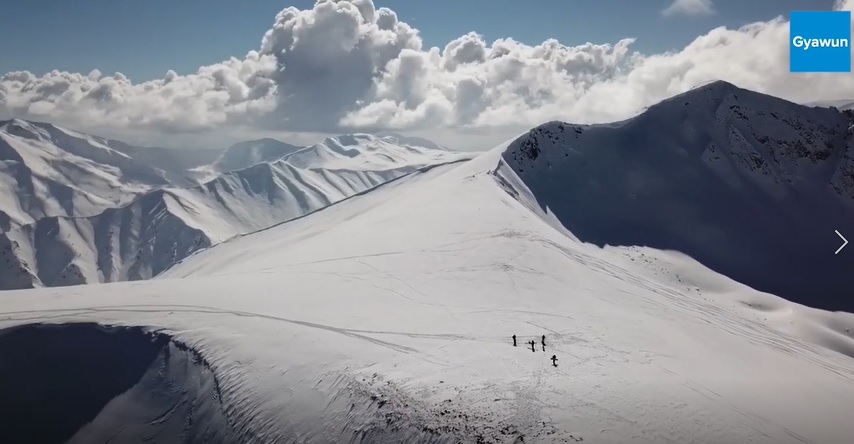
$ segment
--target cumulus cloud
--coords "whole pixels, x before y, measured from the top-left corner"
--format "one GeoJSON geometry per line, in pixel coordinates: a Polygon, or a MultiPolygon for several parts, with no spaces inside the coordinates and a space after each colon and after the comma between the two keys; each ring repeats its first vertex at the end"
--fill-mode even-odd
{"type": "Polygon", "coordinates": [[[0,114],[44,120],[56,120],[70,124],[86,127],[94,123],[102,123],[118,127],[148,127],[164,131],[196,131],[227,123],[236,123],[274,111],[277,86],[271,77],[278,69],[274,57],[251,51],[242,59],[233,58],[218,64],[202,67],[195,74],[180,76],[172,71],[167,72],[163,79],[134,84],[120,72],[107,77],[96,69],[86,75],[75,73],[53,71],[39,77],[25,71],[8,73],[0,77],[0,114]]]}
{"type": "Polygon", "coordinates": [[[711,0],[675,0],[666,8],[661,13],[666,16],[681,15],[698,16],[715,14],[711,0]]]}
{"type": "Polygon", "coordinates": [[[312,10],[302,10],[292,7],[285,9],[277,15],[274,26],[264,35],[260,53],[274,56],[278,67],[273,78],[278,88],[278,113],[272,116],[274,122],[291,128],[310,129],[326,129],[335,128],[343,114],[364,98],[378,76],[389,62],[398,58],[404,50],[421,51],[422,43],[417,31],[399,20],[394,12],[385,8],[376,9],[372,0],[322,1],[317,2],[312,10]]]}
{"type": "MultiPolygon", "coordinates": [[[[783,16],[735,29],[716,28],[700,36],[680,51],[647,55],[633,51],[631,37],[615,42],[569,46],[552,39],[532,46],[508,38],[489,42],[473,31],[439,48],[424,48],[418,31],[402,21],[388,8],[376,8],[372,0],[320,0],[310,9],[287,8],[279,13],[257,49],[240,58],[233,58],[183,76],[170,71],[161,79],[134,84],[121,74],[51,72],[39,77],[28,72],[10,72],[0,77],[0,118],[12,116],[51,121],[83,129],[100,128],[180,134],[234,128],[269,131],[338,132],[361,130],[450,130],[468,134],[500,128],[520,129],[553,119],[589,123],[623,119],[658,101],[710,80],[723,79],[747,88],[802,102],[854,97],[854,76],[831,74],[792,74],[788,72],[788,23],[783,16]]],[[[854,0],[837,1],[836,8],[850,10],[854,0]]]]}

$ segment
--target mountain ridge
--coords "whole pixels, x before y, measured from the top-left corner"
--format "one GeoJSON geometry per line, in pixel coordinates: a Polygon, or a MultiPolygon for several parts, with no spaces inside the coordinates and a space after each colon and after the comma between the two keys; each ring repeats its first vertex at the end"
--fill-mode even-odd
{"type": "Polygon", "coordinates": [[[303,156],[303,168],[298,168],[283,159],[264,161],[236,170],[224,172],[201,184],[185,187],[160,187],[132,196],[131,200],[118,207],[111,207],[96,215],[49,216],[5,230],[0,235],[0,280],[3,289],[148,279],[160,273],[194,252],[236,236],[267,227],[308,213],[430,165],[467,159],[470,155],[442,152],[433,157],[428,151],[406,150],[406,159],[398,153],[390,157],[384,153],[394,147],[371,136],[365,138],[342,136],[351,154],[344,163],[324,156],[303,156]],[[333,160],[335,170],[323,165],[333,160]]]}
{"type": "MultiPolygon", "coordinates": [[[[255,366],[224,385],[244,389],[251,384],[262,397],[238,397],[265,435],[289,439],[289,429],[274,425],[293,396],[276,396],[279,385],[317,388],[318,381],[366,381],[365,395],[376,397],[377,412],[368,412],[368,423],[437,431],[451,442],[489,442],[524,441],[681,442],[846,443],[852,429],[844,408],[854,397],[854,315],[812,309],[748,287],[711,270],[685,255],[643,247],[601,247],[576,240],[544,217],[531,212],[522,196],[533,194],[502,158],[507,145],[428,179],[380,189],[303,218],[202,250],[146,285],[145,294],[159,295],[166,288],[197,294],[180,301],[240,312],[238,316],[216,315],[247,335],[245,342],[204,340],[206,352],[243,364],[245,356],[256,356],[255,366]],[[520,192],[515,196],[496,186],[495,167],[520,192]],[[546,334],[546,351],[521,347],[528,339],[538,342],[546,334]],[[248,295],[237,302],[231,295],[236,287],[248,295]],[[287,354],[268,353],[268,347],[287,349],[287,354]],[[305,340],[306,335],[322,336],[324,340],[305,340]],[[513,348],[512,335],[518,336],[520,347],[513,348]]],[[[318,402],[298,435],[333,439],[320,431],[340,429],[361,419],[345,413],[352,406],[318,402]]],[[[437,435],[391,439],[406,442],[431,442],[437,435]]],[[[349,399],[344,388],[326,393],[327,399],[349,399]]]]}
{"type": "Polygon", "coordinates": [[[232,145],[225,149],[216,161],[212,164],[214,171],[221,173],[245,168],[258,163],[273,161],[302,148],[301,146],[294,145],[271,138],[261,138],[242,142],[232,145]]]}
{"type": "Polygon", "coordinates": [[[109,146],[107,140],[44,123],[32,123],[17,118],[0,124],[0,228],[7,230],[19,225],[31,223],[43,217],[60,216],[92,216],[112,207],[124,205],[135,197],[153,189],[171,184],[164,171],[140,162],[109,146]]]}
{"type": "MultiPolygon", "coordinates": [[[[97,395],[112,399],[87,425],[73,423],[78,439],[124,437],[143,429],[145,436],[212,436],[243,442],[529,442],[688,443],[848,444],[854,431],[849,408],[854,402],[854,314],[816,310],[746,286],[682,253],[637,245],[598,246],[578,222],[598,230],[654,219],[656,212],[635,213],[642,206],[675,210],[686,228],[715,229],[696,225],[718,201],[697,198],[757,199],[757,216],[788,201],[788,188],[819,190],[828,202],[846,199],[828,184],[839,158],[809,159],[822,145],[780,149],[775,163],[734,111],[727,106],[706,111],[706,126],[669,112],[647,132],[630,123],[593,128],[551,123],[468,161],[412,174],[290,221],[201,249],[153,279],[77,288],[44,288],[3,293],[0,350],[38,371],[12,371],[0,380],[0,392],[31,394],[28,387],[54,387],[57,381],[88,387],[66,376],[67,361],[95,363],[112,352],[147,352],[139,343],[170,344],[149,362],[123,366],[146,376],[131,379],[120,397],[100,385],[97,395]],[[781,182],[746,159],[755,151],[781,182]],[[87,344],[58,354],[43,344],[87,344]],[[99,341],[102,331],[127,340],[99,341]],[[613,221],[596,215],[611,211],[621,217],[613,221]],[[698,196],[701,190],[724,193],[698,196]]],[[[238,193],[262,189],[276,168],[261,165],[259,184],[244,183],[237,174],[225,181],[238,193]]],[[[737,204],[732,214],[711,214],[714,224],[731,219],[735,230],[755,209],[737,204]]],[[[162,217],[158,201],[172,198],[162,193],[139,212],[162,217]]],[[[12,401],[5,410],[41,425],[40,411],[22,415],[12,401]]],[[[797,128],[784,129],[774,137],[790,143],[801,138],[797,128]]],[[[97,364],[87,380],[112,377],[116,372],[97,364]]],[[[762,100],[738,112],[770,111],[762,100]]],[[[662,233],[666,241],[680,225],[669,224],[662,233]]],[[[27,426],[11,429],[26,437],[27,426]]]]}
{"type": "Polygon", "coordinates": [[[853,290],[844,270],[854,266],[850,258],[834,256],[835,229],[844,229],[846,221],[854,220],[854,139],[851,131],[854,113],[826,108],[812,108],[746,90],[725,82],[714,82],[656,104],[632,119],[610,125],[577,125],[550,121],[513,141],[502,157],[532,192],[540,211],[551,213],[562,226],[582,240],[599,245],[635,245],[682,251],[724,274],[763,290],[809,305],[854,310],[854,302],[843,296],[853,290]]]}

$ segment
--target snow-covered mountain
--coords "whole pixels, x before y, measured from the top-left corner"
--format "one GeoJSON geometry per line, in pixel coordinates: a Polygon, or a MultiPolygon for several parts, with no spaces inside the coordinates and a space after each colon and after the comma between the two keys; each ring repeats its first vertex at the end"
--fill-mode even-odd
{"type": "Polygon", "coordinates": [[[410,145],[440,150],[447,150],[449,149],[430,140],[421,137],[413,136],[408,136],[398,133],[390,131],[383,131],[375,134],[378,137],[388,140],[392,140],[398,145],[410,145]]]}
{"type": "Polygon", "coordinates": [[[243,142],[233,145],[226,149],[212,165],[213,171],[220,172],[225,172],[243,169],[262,162],[268,162],[277,160],[282,157],[303,148],[273,139],[269,138],[261,139],[243,142]]]}
{"type": "Polygon", "coordinates": [[[323,144],[306,150],[294,158],[303,168],[294,167],[289,160],[259,163],[243,169],[222,174],[204,184],[188,188],[162,188],[143,195],[125,206],[108,210],[91,217],[45,217],[35,222],[0,233],[0,290],[10,289],[146,279],[156,275],[196,251],[235,236],[265,228],[306,214],[416,171],[435,165],[466,160],[472,155],[407,147],[397,147],[375,137],[358,135],[334,138],[336,148],[350,153],[345,162],[323,144]]]}
{"type": "Polygon", "coordinates": [[[199,184],[210,175],[196,173],[198,169],[206,170],[212,170],[212,166],[223,154],[226,149],[214,148],[176,148],[154,147],[147,146],[143,147],[131,145],[120,141],[110,140],[109,145],[114,149],[126,154],[137,161],[164,171],[166,177],[172,185],[185,187],[199,184]]]}
{"type": "Polygon", "coordinates": [[[2,293],[1,327],[50,321],[53,326],[10,329],[0,336],[0,353],[16,359],[0,361],[0,388],[13,395],[0,399],[0,409],[11,424],[5,436],[33,437],[30,423],[46,410],[65,421],[64,437],[79,442],[181,433],[184,439],[212,442],[282,443],[375,442],[441,443],[574,442],[631,443],[848,443],[854,431],[849,408],[854,402],[854,315],[810,309],[746,287],[708,269],[684,255],[646,248],[602,248],[575,240],[523,203],[533,192],[511,168],[495,169],[515,147],[503,146],[461,166],[442,166],[412,175],[291,222],[234,239],[195,254],[151,281],[2,293]],[[110,373],[125,375],[126,380],[87,385],[86,399],[96,399],[89,416],[80,420],[57,407],[73,403],[77,387],[110,373]],[[13,403],[23,397],[50,400],[50,405],[26,411],[13,403]],[[68,365],[83,366],[84,381],[70,381],[63,376],[68,365]],[[48,362],[40,372],[26,371],[26,362],[48,362]],[[69,363],[52,351],[61,346],[69,363]],[[63,381],[70,389],[49,391],[63,381]],[[106,330],[92,322],[121,326],[106,330]],[[535,340],[535,352],[524,344],[535,340]]]}
{"type": "Polygon", "coordinates": [[[583,126],[551,121],[514,141],[503,158],[532,192],[532,205],[551,216],[580,240],[600,245],[646,246],[683,252],[713,269],[760,290],[767,291],[810,306],[854,311],[854,281],[850,278],[854,265],[854,256],[833,254],[842,243],[835,230],[854,236],[854,112],[804,106],[738,88],[725,82],[715,82],[655,105],[637,118],[611,125],[583,126]]]}
{"type": "Polygon", "coordinates": [[[47,124],[16,120],[0,122],[0,230],[7,230],[14,226],[31,223],[44,217],[57,216],[91,216],[111,207],[125,204],[149,190],[170,184],[164,172],[134,159],[110,146],[110,141],[47,124]]]}
{"type": "MultiPolygon", "coordinates": [[[[674,100],[699,109],[674,116],[667,101],[634,120],[602,128],[552,123],[460,165],[449,164],[418,171],[300,218],[220,243],[190,256],[157,277],[145,281],[0,293],[0,357],[0,416],[8,422],[3,436],[13,442],[43,438],[76,443],[148,439],[220,443],[406,442],[411,443],[685,443],[849,444],[854,432],[854,314],[813,309],[753,289],[712,270],[683,253],[642,246],[597,246],[573,231],[578,220],[612,205],[625,205],[611,222],[634,221],[640,202],[586,200],[570,215],[543,204],[545,198],[579,185],[595,191],[631,181],[650,205],[692,193],[705,200],[707,187],[689,187],[685,175],[722,188],[738,183],[766,208],[811,183],[828,202],[846,198],[845,187],[833,187],[840,147],[832,143],[826,160],[819,159],[824,139],[805,144],[812,125],[824,125],[835,138],[835,115],[793,106],[786,115],[780,102],[715,83],[674,100]],[[772,175],[747,171],[741,160],[747,144],[728,143],[732,126],[748,142],[764,134],[738,118],[738,112],[755,116],[772,112],[797,123],[771,133],[779,147],[802,140],[792,151],[757,147],[772,175]],[[559,190],[541,188],[561,168],[584,177],[564,175],[559,190]],[[602,159],[626,157],[622,169],[603,169],[602,159]],[[573,144],[576,135],[598,143],[595,149],[573,144]],[[566,161],[574,155],[585,168],[568,169],[566,161]],[[730,108],[729,93],[739,96],[738,108],[730,108]],[[645,143],[656,133],[662,145],[645,143]],[[56,426],[39,428],[48,416],[56,426]],[[651,166],[664,161],[673,171],[651,166]],[[692,120],[695,112],[712,120],[692,120]],[[708,137],[708,144],[687,144],[708,137]]],[[[756,217],[755,212],[731,211],[732,220],[756,217]]],[[[693,222],[696,207],[677,206],[693,222]]]]}
{"type": "MultiPolygon", "coordinates": [[[[315,145],[304,148],[282,157],[289,163],[300,168],[312,168],[318,164],[333,170],[367,169],[385,169],[406,167],[412,157],[423,157],[435,159],[442,159],[448,155],[446,150],[412,144],[411,141],[402,141],[392,136],[379,137],[367,134],[353,134],[334,137],[330,137],[315,145]]],[[[424,140],[425,144],[436,145],[424,140]]]]}
{"type": "Polygon", "coordinates": [[[411,162],[413,156],[422,157],[426,155],[438,158],[442,157],[447,149],[423,138],[411,138],[392,133],[382,135],[354,134],[326,138],[318,144],[302,147],[268,138],[238,143],[226,149],[214,163],[194,168],[192,172],[196,177],[212,179],[218,174],[243,169],[264,162],[273,162],[282,159],[299,168],[312,168],[317,167],[343,171],[371,169],[391,169],[405,167],[411,162]]]}

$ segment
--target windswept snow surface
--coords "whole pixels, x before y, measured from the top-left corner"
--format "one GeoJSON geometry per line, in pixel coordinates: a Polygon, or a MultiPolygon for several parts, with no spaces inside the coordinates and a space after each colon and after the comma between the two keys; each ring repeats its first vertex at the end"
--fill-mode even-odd
{"type": "Polygon", "coordinates": [[[546,123],[514,141],[502,157],[530,189],[532,206],[582,241],[603,245],[644,246],[683,252],[711,268],[748,285],[812,307],[854,312],[854,250],[833,254],[842,243],[835,230],[854,236],[854,112],[823,108],[810,108],[736,87],[724,82],[714,82],[657,104],[636,118],[610,125],[582,126],[559,122],[546,123]]]}
{"type": "Polygon", "coordinates": [[[502,158],[506,145],[462,165],[431,168],[281,225],[231,240],[197,253],[150,281],[1,293],[0,327],[34,323],[94,322],[161,329],[202,356],[215,374],[230,427],[240,430],[243,442],[354,442],[721,443],[849,443],[854,431],[850,408],[854,403],[854,315],[810,309],[736,283],[682,255],[644,248],[600,247],[578,241],[536,211],[532,192],[502,158]],[[531,352],[523,343],[546,334],[546,351],[531,352]],[[512,334],[519,336],[520,347],[511,346],[512,334]],[[548,359],[555,354],[558,368],[548,359]]]}
{"type": "Polygon", "coordinates": [[[163,188],[145,194],[123,207],[109,209],[90,217],[44,217],[35,222],[0,233],[0,290],[146,279],[156,275],[194,252],[238,235],[253,232],[306,214],[406,175],[437,165],[466,161],[475,155],[407,146],[397,146],[384,139],[357,135],[330,139],[328,143],[293,153],[298,157],[258,163],[247,168],[222,174],[204,184],[188,188],[163,188]]]}

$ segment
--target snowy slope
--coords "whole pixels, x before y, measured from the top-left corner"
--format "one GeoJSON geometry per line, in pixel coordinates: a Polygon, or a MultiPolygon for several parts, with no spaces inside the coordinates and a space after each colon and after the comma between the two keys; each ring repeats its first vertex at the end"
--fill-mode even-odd
{"type": "Polygon", "coordinates": [[[286,155],[303,148],[273,139],[268,138],[238,143],[227,148],[213,164],[213,171],[225,172],[243,169],[262,162],[268,162],[277,160],[286,155]]]}
{"type": "MultiPolygon", "coordinates": [[[[432,150],[407,151],[407,157],[397,156],[395,165],[388,163],[385,149],[395,148],[385,144],[379,149],[364,149],[356,145],[350,148],[356,152],[349,169],[340,163],[333,163],[336,169],[320,168],[300,169],[283,160],[271,163],[263,162],[244,169],[223,174],[205,184],[189,188],[166,188],[150,192],[124,207],[107,210],[98,215],[84,218],[52,217],[0,233],[0,290],[145,279],[156,275],[196,251],[235,236],[268,227],[306,214],[429,166],[467,160],[473,155],[432,150]]],[[[318,159],[310,165],[322,165],[326,160],[318,159]]]]}
{"type": "Polygon", "coordinates": [[[326,138],[321,143],[298,150],[283,157],[289,163],[300,168],[312,168],[319,166],[334,170],[392,169],[407,165],[413,156],[440,159],[449,154],[431,142],[425,140],[423,143],[433,145],[429,147],[413,144],[411,140],[400,140],[393,136],[378,137],[366,134],[352,134],[326,138]]]}
{"type": "Polygon", "coordinates": [[[91,216],[111,207],[125,204],[142,193],[169,184],[163,171],[137,161],[109,146],[106,140],[43,123],[34,123],[17,119],[0,123],[0,229],[7,230],[12,226],[31,223],[43,217],[56,216],[91,216]]]}
{"type": "Polygon", "coordinates": [[[76,285],[97,282],[144,279],[152,276],[197,250],[211,245],[211,239],[202,231],[189,224],[176,209],[184,209],[179,199],[167,190],[156,190],[121,208],[107,210],[95,216],[74,218],[64,217],[50,217],[0,234],[0,290],[49,286],[76,285]]]}
{"type": "Polygon", "coordinates": [[[217,148],[184,148],[140,147],[109,139],[108,143],[110,147],[129,156],[138,162],[146,164],[154,168],[162,170],[165,176],[173,186],[179,186],[184,187],[196,185],[203,182],[211,174],[198,174],[198,170],[209,170],[211,165],[221,157],[225,149],[217,148]]]}
{"type": "MultiPolygon", "coordinates": [[[[0,327],[41,322],[98,322],[129,326],[151,326],[202,357],[192,365],[177,365],[163,384],[155,379],[166,362],[184,355],[162,352],[140,371],[139,382],[129,391],[135,398],[160,387],[200,387],[202,392],[165,390],[153,408],[148,400],[115,425],[123,398],[104,406],[83,435],[107,437],[132,430],[166,434],[191,405],[191,423],[217,434],[208,442],[349,442],[726,443],[849,443],[854,430],[849,414],[854,395],[854,315],[809,309],[733,282],[682,255],[644,248],[602,248],[576,240],[529,208],[532,192],[517,174],[502,164],[506,145],[460,166],[447,166],[416,174],[301,218],[203,250],[151,281],[2,293],[0,327]],[[510,345],[512,333],[522,342],[546,335],[546,353],[510,345]],[[209,371],[217,380],[212,384],[191,384],[195,375],[204,382],[209,371]],[[558,357],[558,367],[551,366],[550,355],[558,357]]],[[[37,339],[1,340],[0,352],[25,342],[40,350],[37,339]]],[[[19,374],[1,381],[23,382],[19,374]]]]}
{"type": "Polygon", "coordinates": [[[317,144],[305,148],[268,138],[239,143],[229,147],[214,164],[194,168],[191,172],[195,177],[211,180],[221,173],[247,168],[258,163],[286,160],[292,165],[304,169],[318,168],[343,171],[360,170],[390,170],[408,166],[413,156],[420,157],[430,156],[437,158],[444,156],[448,150],[428,140],[420,138],[410,138],[393,133],[383,135],[353,134],[327,138],[317,144]]]}
{"type": "Polygon", "coordinates": [[[751,286],[814,307],[854,311],[854,281],[850,279],[854,258],[850,251],[833,255],[842,242],[833,230],[854,234],[854,112],[822,108],[809,108],[717,81],[658,104],[634,119],[610,125],[582,126],[552,121],[515,140],[502,157],[532,192],[533,205],[581,240],[599,245],[647,246],[683,252],[711,268],[751,286]]]}
{"type": "Polygon", "coordinates": [[[387,131],[383,131],[375,134],[375,135],[386,140],[392,141],[397,145],[409,145],[441,150],[447,150],[449,149],[430,140],[420,137],[403,135],[395,132],[387,131]]]}

